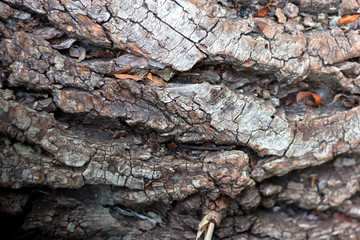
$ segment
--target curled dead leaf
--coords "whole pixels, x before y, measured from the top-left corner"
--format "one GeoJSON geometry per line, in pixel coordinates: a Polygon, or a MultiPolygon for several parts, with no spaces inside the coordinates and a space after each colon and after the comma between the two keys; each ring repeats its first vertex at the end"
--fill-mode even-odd
{"type": "Polygon", "coordinates": [[[80,54],[78,60],[77,58],[77,62],[82,62],[86,57],[86,49],[84,47],[80,47],[79,52],[80,50],[80,54]]]}
{"type": "Polygon", "coordinates": [[[358,98],[347,98],[349,99],[344,99],[342,102],[343,106],[347,108],[352,108],[358,106],[359,106],[360,102],[360,99],[358,98]]]}
{"type": "Polygon", "coordinates": [[[301,103],[300,101],[302,100],[304,101],[306,105],[313,106],[319,106],[322,102],[322,98],[318,95],[314,93],[306,91],[301,91],[297,93],[296,100],[298,104],[302,104],[301,103]],[[311,102],[310,99],[308,99],[312,97],[313,99],[311,102]]]}
{"type": "Polygon", "coordinates": [[[59,43],[58,44],[52,45],[52,48],[59,50],[69,49],[77,40],[73,38],[67,38],[63,40],[59,43]]]}
{"type": "Polygon", "coordinates": [[[265,16],[268,10],[269,6],[267,5],[263,8],[259,11],[259,12],[254,15],[254,17],[256,17],[261,18],[265,16]]]}
{"type": "Polygon", "coordinates": [[[339,25],[346,24],[354,21],[358,18],[360,17],[360,14],[355,14],[357,15],[348,15],[339,19],[338,21],[339,25]]]}
{"type": "Polygon", "coordinates": [[[294,102],[295,102],[295,99],[293,98],[289,98],[291,99],[287,99],[285,102],[285,106],[288,106],[294,102]]]}
{"type": "Polygon", "coordinates": [[[129,64],[123,69],[122,74],[126,74],[127,73],[131,70],[131,66],[129,64]]]}
{"type": "Polygon", "coordinates": [[[142,79],[136,75],[122,74],[114,74],[114,77],[120,79],[132,79],[136,81],[141,81],[142,79]]]}
{"type": "Polygon", "coordinates": [[[167,148],[170,150],[174,150],[178,147],[176,143],[175,142],[171,142],[167,144],[167,148]]]}
{"type": "Polygon", "coordinates": [[[336,95],[335,96],[333,100],[330,104],[332,104],[336,102],[342,97],[349,97],[346,95],[341,93],[336,95]]]}
{"type": "Polygon", "coordinates": [[[52,126],[56,127],[57,123],[55,117],[54,118],[54,113],[50,113],[51,120],[52,124],[52,126]]]}
{"type": "Polygon", "coordinates": [[[311,187],[312,189],[315,185],[315,182],[316,178],[314,175],[311,180],[311,187]]]}
{"type": "Polygon", "coordinates": [[[271,2],[273,1],[269,0],[271,1],[257,13],[253,16],[256,17],[261,18],[265,17],[266,14],[268,10],[271,11],[270,5],[271,6],[276,6],[278,5],[271,2]]]}
{"type": "Polygon", "coordinates": [[[351,95],[348,95],[340,93],[340,94],[335,95],[335,96],[333,100],[330,104],[332,104],[336,102],[341,99],[342,99],[341,102],[344,107],[348,108],[352,108],[358,106],[359,106],[360,102],[360,97],[351,95]]]}
{"type": "Polygon", "coordinates": [[[127,136],[128,134],[129,133],[123,130],[118,130],[114,132],[112,138],[123,138],[127,136]]]}
{"type": "Polygon", "coordinates": [[[150,72],[146,77],[148,80],[154,83],[158,86],[165,86],[163,85],[167,86],[167,85],[163,80],[162,78],[155,76],[153,76],[150,72]]]}
{"type": "Polygon", "coordinates": [[[323,20],[320,22],[326,25],[329,25],[329,21],[327,20],[323,20]]]}

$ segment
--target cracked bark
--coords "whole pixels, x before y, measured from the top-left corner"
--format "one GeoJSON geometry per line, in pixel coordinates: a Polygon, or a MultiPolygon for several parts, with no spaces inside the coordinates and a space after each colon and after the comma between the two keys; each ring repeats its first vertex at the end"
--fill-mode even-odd
{"type": "Polygon", "coordinates": [[[198,225],[204,215],[217,209],[217,199],[228,199],[229,205],[221,220],[217,221],[213,239],[358,239],[360,235],[359,185],[360,85],[360,48],[359,19],[343,26],[323,24],[323,20],[333,21],[333,17],[359,13],[360,2],[351,0],[315,1],[278,1],[277,9],[262,18],[250,17],[264,6],[264,1],[235,1],[145,0],[141,1],[89,0],[1,0],[0,5],[1,60],[0,81],[0,185],[0,217],[8,220],[6,237],[27,239],[44,238],[169,239],[195,239],[198,225]],[[314,92],[322,96],[324,105],[314,107],[290,102],[301,89],[314,92]],[[168,84],[161,87],[144,79],[149,73],[162,78],[168,84]],[[136,75],[145,80],[118,79],[113,76],[120,73],[136,75]]]}

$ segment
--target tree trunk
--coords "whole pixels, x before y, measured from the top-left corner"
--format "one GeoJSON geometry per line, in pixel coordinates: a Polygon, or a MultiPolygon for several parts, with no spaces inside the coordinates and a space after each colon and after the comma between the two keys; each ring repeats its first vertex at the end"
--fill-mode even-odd
{"type": "Polygon", "coordinates": [[[2,226],[6,239],[194,239],[203,232],[213,239],[360,239],[359,155],[360,145],[360,62],[359,1],[355,0],[279,0],[275,6],[260,0],[126,0],[1,0],[0,5],[1,58],[0,87],[0,218],[6,221],[2,226]]]}

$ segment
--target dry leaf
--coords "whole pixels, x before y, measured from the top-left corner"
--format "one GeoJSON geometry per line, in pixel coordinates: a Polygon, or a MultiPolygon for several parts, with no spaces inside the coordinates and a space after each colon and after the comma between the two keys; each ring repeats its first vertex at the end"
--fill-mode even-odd
{"type": "Polygon", "coordinates": [[[167,86],[167,85],[162,79],[162,78],[155,76],[154,76],[150,73],[149,73],[146,78],[150,81],[151,81],[157,85],[158,86],[165,86],[163,85],[167,86]]]}
{"type": "Polygon", "coordinates": [[[122,72],[122,74],[126,74],[127,73],[131,70],[131,66],[128,64],[124,69],[122,72]]]}
{"type": "Polygon", "coordinates": [[[322,20],[321,22],[326,25],[329,25],[329,21],[327,20],[322,20]]]}
{"type": "Polygon", "coordinates": [[[77,40],[73,38],[67,38],[65,39],[58,44],[52,45],[51,47],[55,49],[60,50],[69,49],[77,40]]]}
{"type": "Polygon", "coordinates": [[[254,15],[254,17],[263,18],[266,14],[269,8],[269,6],[267,5],[263,8],[259,11],[259,12],[254,15]]]}
{"type": "Polygon", "coordinates": [[[86,49],[84,47],[80,47],[79,49],[80,53],[79,58],[78,57],[77,62],[79,62],[83,61],[86,57],[86,49]]]}
{"type": "Polygon", "coordinates": [[[285,102],[285,106],[288,106],[294,102],[295,102],[295,99],[293,98],[289,98],[291,99],[287,99],[285,102]]]}
{"type": "Polygon", "coordinates": [[[341,93],[336,95],[335,96],[333,100],[330,104],[332,104],[336,102],[342,97],[349,97],[346,95],[341,93]]]}
{"type": "Polygon", "coordinates": [[[51,120],[52,122],[52,126],[54,126],[54,128],[57,124],[56,120],[54,116],[54,113],[50,113],[51,120]]]}
{"type": "Polygon", "coordinates": [[[129,133],[123,130],[118,130],[114,132],[112,138],[123,138],[127,136],[128,134],[129,133]]]}
{"type": "Polygon", "coordinates": [[[142,79],[136,75],[122,74],[114,74],[114,78],[115,77],[119,79],[132,79],[136,81],[141,81],[142,79]]]}
{"type": "Polygon", "coordinates": [[[359,98],[347,98],[349,99],[344,99],[342,102],[343,106],[348,108],[352,108],[358,106],[360,101],[359,98]]]}
{"type": "Polygon", "coordinates": [[[271,1],[257,13],[254,16],[254,17],[263,18],[266,14],[268,10],[271,11],[270,5],[271,6],[277,6],[277,4],[271,3],[271,1]]]}
{"type": "Polygon", "coordinates": [[[115,53],[112,52],[108,49],[89,49],[88,54],[90,56],[94,58],[115,58],[115,53]]]}
{"type": "Polygon", "coordinates": [[[354,21],[358,18],[360,17],[360,14],[355,14],[357,15],[349,15],[339,19],[338,22],[340,25],[349,23],[354,21]]]}
{"type": "Polygon", "coordinates": [[[304,91],[299,91],[296,97],[296,100],[298,104],[301,104],[300,100],[304,100],[305,104],[311,106],[319,106],[322,102],[322,98],[316,94],[311,92],[304,91]],[[316,102],[309,101],[308,97],[312,97],[315,101],[316,102]]]}
{"type": "Polygon", "coordinates": [[[343,107],[352,108],[358,106],[360,102],[360,98],[357,96],[348,95],[340,93],[340,94],[335,95],[334,99],[333,100],[330,104],[332,104],[336,102],[341,98],[345,98],[341,100],[343,107]]]}
{"type": "Polygon", "coordinates": [[[341,222],[346,222],[344,221],[348,222],[352,222],[353,219],[350,217],[345,216],[344,214],[339,213],[335,213],[334,212],[333,217],[339,218],[337,219],[340,219],[341,222]]]}
{"type": "Polygon", "coordinates": [[[314,175],[311,180],[311,188],[313,188],[315,184],[316,177],[314,175]]]}
{"type": "Polygon", "coordinates": [[[171,142],[167,144],[167,148],[170,150],[174,150],[178,147],[176,143],[175,142],[171,142]]]}

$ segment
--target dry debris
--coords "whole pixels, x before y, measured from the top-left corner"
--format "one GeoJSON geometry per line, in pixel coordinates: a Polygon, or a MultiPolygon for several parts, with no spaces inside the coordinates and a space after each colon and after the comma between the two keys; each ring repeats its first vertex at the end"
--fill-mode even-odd
{"type": "Polygon", "coordinates": [[[221,197],[215,201],[210,203],[208,207],[211,208],[205,211],[207,212],[199,224],[198,231],[196,238],[196,240],[198,240],[205,231],[206,231],[205,235],[204,240],[211,240],[215,226],[219,227],[221,223],[222,220],[226,217],[226,213],[229,205],[229,200],[225,197],[221,197]]]}
{"type": "Polygon", "coordinates": [[[141,81],[144,80],[139,77],[135,75],[123,74],[114,74],[114,78],[115,77],[119,79],[131,79],[137,81],[141,81]]]}
{"type": "Polygon", "coordinates": [[[349,0],[313,0],[268,2],[257,0],[213,1],[144,1],[133,0],[65,1],[5,0],[0,2],[0,147],[1,211],[10,219],[25,221],[19,228],[35,240],[40,234],[48,238],[112,238],[121,236],[125,239],[198,239],[204,234],[206,239],[328,239],[332,238],[358,239],[360,220],[359,180],[360,86],[359,4],[349,0]],[[270,13],[272,6],[277,6],[275,13],[270,13]]]}
{"type": "Polygon", "coordinates": [[[298,104],[301,104],[300,100],[304,100],[305,104],[311,106],[315,106],[315,107],[320,105],[321,103],[322,105],[322,98],[318,95],[314,93],[305,91],[301,91],[297,93],[296,100],[298,104]],[[314,102],[309,101],[309,97],[312,97],[314,100],[314,102]]]}
{"type": "Polygon", "coordinates": [[[265,17],[267,12],[270,11],[271,11],[271,6],[277,6],[277,4],[273,3],[272,4],[272,0],[270,0],[270,2],[257,13],[253,16],[256,17],[261,18],[265,17]]]}

